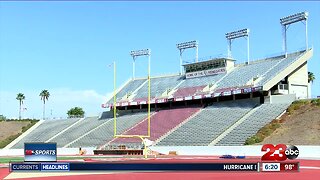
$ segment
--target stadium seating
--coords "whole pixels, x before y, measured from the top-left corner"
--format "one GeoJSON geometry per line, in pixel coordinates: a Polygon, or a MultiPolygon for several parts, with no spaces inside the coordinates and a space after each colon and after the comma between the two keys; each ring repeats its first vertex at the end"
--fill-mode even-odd
{"type": "Polygon", "coordinates": [[[156,145],[163,146],[186,146],[190,145],[197,146],[207,146],[211,142],[220,134],[227,128],[233,124],[239,119],[252,109],[253,107],[257,105],[257,100],[239,100],[237,101],[230,101],[217,103],[204,109],[198,114],[183,125],[180,128],[173,132],[158,143],[156,145]]]}
{"type": "Polygon", "coordinates": [[[134,80],[130,83],[128,83],[128,85],[124,87],[124,89],[117,94],[118,98],[122,98],[124,96],[128,93],[132,93],[147,80],[145,79],[136,79],[138,80],[134,80]]]}
{"type": "Polygon", "coordinates": [[[265,61],[252,62],[248,65],[244,65],[246,64],[236,66],[234,70],[226,76],[223,80],[218,83],[217,88],[217,89],[231,87],[241,87],[247,85],[247,81],[248,83],[252,78],[261,76],[262,75],[271,68],[278,63],[281,58],[270,58],[272,59],[263,60],[265,61]]]}
{"type": "MultiPolygon", "coordinates": [[[[166,76],[168,77],[163,77],[151,78],[151,84],[150,82],[151,92],[151,97],[159,97],[168,89],[172,89],[182,80],[181,76],[166,76]]],[[[148,83],[146,83],[142,88],[138,90],[134,98],[139,98],[148,97],[148,83]]]]}
{"type": "Polygon", "coordinates": [[[63,147],[74,140],[78,138],[87,132],[105,122],[105,120],[99,120],[98,117],[88,117],[86,118],[70,128],[66,131],[63,133],[52,139],[51,142],[56,142],[58,147],[63,147]]]}
{"type": "Polygon", "coordinates": [[[257,84],[261,86],[263,85],[273,78],[276,75],[280,72],[282,71],[291,64],[300,56],[304,53],[302,52],[296,52],[298,53],[289,54],[287,58],[283,59],[280,61],[278,63],[275,67],[271,68],[268,72],[263,75],[264,78],[257,84]]]}
{"type": "MultiPolygon", "coordinates": [[[[299,57],[306,51],[296,52],[297,53],[288,54],[288,58],[284,58],[284,56],[278,56],[260,60],[252,61],[248,64],[239,64],[234,67],[232,71],[229,70],[227,75],[226,73],[203,77],[191,78],[187,79],[183,76],[178,75],[174,76],[165,76],[161,77],[151,78],[151,97],[160,97],[167,90],[175,90],[174,94],[175,97],[186,94],[190,96],[196,87],[204,87],[208,85],[215,85],[216,90],[235,87],[241,87],[249,85],[254,85],[253,79],[259,79],[255,85],[258,86],[262,86],[285,68],[295,61],[299,57]],[[177,88],[176,86],[180,83],[181,83],[177,88]]],[[[142,100],[146,100],[148,93],[148,83],[145,83],[140,89],[136,89],[146,81],[146,79],[139,79],[137,80],[133,80],[126,85],[117,95],[117,99],[119,100],[128,93],[137,92],[131,97],[134,97],[134,101],[142,100]]],[[[108,103],[112,103],[112,99],[110,99],[108,103]]]]}
{"type": "Polygon", "coordinates": [[[216,145],[242,145],[245,143],[246,139],[256,134],[258,130],[270,122],[286,110],[289,105],[290,104],[263,104],[257,108],[257,110],[248,117],[238,126],[234,129],[217,143],[216,145]]]}
{"type": "Polygon", "coordinates": [[[203,86],[207,86],[207,85],[216,83],[219,79],[223,77],[226,74],[219,74],[215,75],[202,77],[194,78],[185,79],[185,81],[178,87],[181,88],[190,87],[203,86]]]}
{"type": "MultiPolygon", "coordinates": [[[[132,80],[118,92],[116,96],[118,102],[119,101],[126,95],[126,94],[134,92],[136,89],[146,81],[146,79],[139,79],[135,80],[132,80]]],[[[113,99],[111,98],[108,103],[113,103],[113,99]]]]}
{"type": "Polygon", "coordinates": [[[24,143],[27,142],[44,142],[48,140],[52,137],[66,128],[71,125],[77,122],[80,119],[65,119],[61,120],[47,120],[41,124],[41,125],[31,132],[17,143],[11,149],[24,148],[24,143]]]}
{"type": "MultiPolygon", "coordinates": [[[[85,147],[97,147],[105,144],[113,138],[114,133],[114,129],[113,122],[114,124],[113,118],[111,119],[106,120],[104,124],[91,131],[89,134],[87,134],[71,144],[67,147],[80,147],[78,146],[85,147]]],[[[138,113],[134,114],[130,114],[118,117],[117,120],[117,134],[122,134],[124,131],[133,126],[147,117],[147,113],[138,113]]]]}
{"type": "Polygon", "coordinates": [[[205,86],[198,86],[194,87],[190,87],[180,88],[173,94],[173,97],[182,97],[191,96],[195,94],[196,94],[196,92],[202,91],[205,86]]]}
{"type": "MultiPolygon", "coordinates": [[[[188,108],[180,108],[176,109],[160,110],[161,111],[155,113],[151,118],[151,137],[147,139],[154,141],[156,140],[169,131],[181,123],[189,117],[200,109],[201,108],[195,107],[192,107],[188,108]]],[[[147,121],[143,121],[143,122],[139,124],[130,130],[125,133],[125,134],[132,135],[147,135],[147,125],[148,125],[147,121]]],[[[130,143],[141,142],[141,140],[140,139],[128,138],[117,138],[112,141],[112,143],[119,143],[117,144],[126,143],[130,143]]]]}
{"type": "MultiPolygon", "coordinates": [[[[257,106],[259,104],[258,99],[247,99],[232,101],[222,101],[228,99],[232,99],[229,97],[219,99],[220,102],[215,102],[206,108],[202,108],[189,106],[181,108],[167,109],[161,109],[151,115],[151,137],[147,139],[155,141],[157,146],[184,146],[231,145],[243,145],[246,139],[254,134],[262,127],[274,119],[286,109],[289,104],[264,104],[257,106]]],[[[165,96],[165,92],[174,97],[183,97],[207,93],[201,91],[204,89],[208,90],[215,95],[224,92],[240,87],[263,86],[286,68],[297,60],[306,51],[302,51],[290,54],[286,58],[283,56],[279,56],[236,65],[226,73],[209,76],[192,78],[186,79],[184,75],[180,75],[157,77],[151,78],[151,98],[165,96]]],[[[113,112],[106,112],[101,114],[101,117],[89,117],[82,120],[76,119],[54,120],[48,120],[44,122],[12,147],[13,148],[23,148],[25,142],[57,142],[58,147],[96,147],[108,144],[113,145],[122,144],[131,145],[137,147],[141,146],[141,140],[130,138],[113,138],[113,112]]],[[[119,110],[117,121],[117,130],[118,134],[138,135],[147,134],[147,114],[144,109],[136,109],[128,111],[119,110]]],[[[146,101],[148,94],[148,86],[147,79],[133,79],[123,87],[117,94],[117,102],[124,100],[127,94],[131,97],[127,100],[140,101],[146,101]]],[[[212,103],[210,97],[200,102],[205,104],[212,103]]],[[[107,103],[112,103],[114,99],[110,99],[107,103]]],[[[170,103],[175,104],[174,100],[170,99],[170,103]]],[[[185,103],[175,102],[180,106],[185,103]]],[[[186,104],[195,103],[188,100],[186,104]]],[[[152,106],[153,110],[160,107],[152,106]]],[[[166,107],[169,103],[162,105],[166,107]]],[[[232,93],[224,94],[229,95],[232,93]]]]}

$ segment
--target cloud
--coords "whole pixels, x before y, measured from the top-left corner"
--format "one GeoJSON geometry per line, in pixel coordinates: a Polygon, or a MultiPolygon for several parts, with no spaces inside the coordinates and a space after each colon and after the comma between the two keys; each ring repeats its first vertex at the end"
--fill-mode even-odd
{"type": "MultiPolygon", "coordinates": [[[[87,116],[95,116],[105,110],[100,107],[102,103],[106,102],[107,98],[113,93],[107,93],[104,95],[98,93],[94,90],[75,90],[68,88],[56,88],[47,90],[51,93],[49,99],[46,103],[46,117],[51,118],[64,118],[67,116],[66,112],[71,108],[76,106],[81,107],[85,110],[87,116]]],[[[26,91],[20,92],[25,94],[26,100],[22,106],[28,109],[22,113],[23,118],[41,118],[43,109],[43,103],[40,98],[39,94],[42,90],[28,90],[26,91]]],[[[0,114],[2,114],[8,118],[17,118],[19,110],[19,102],[15,99],[18,92],[0,91],[0,114]]]]}

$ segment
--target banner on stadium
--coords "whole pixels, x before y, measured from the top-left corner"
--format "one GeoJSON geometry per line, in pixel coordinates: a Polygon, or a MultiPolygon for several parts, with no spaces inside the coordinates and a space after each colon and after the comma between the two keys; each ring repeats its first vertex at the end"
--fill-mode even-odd
{"type": "Polygon", "coordinates": [[[120,106],[128,106],[128,102],[124,102],[120,104],[122,105],[120,106]]]}
{"type": "Polygon", "coordinates": [[[202,99],[202,95],[197,95],[193,97],[195,98],[193,99],[202,99]]]}
{"type": "Polygon", "coordinates": [[[199,71],[186,73],[186,78],[193,78],[207,76],[219,74],[224,73],[226,72],[226,68],[216,68],[218,69],[214,69],[199,71]]]}
{"type": "Polygon", "coordinates": [[[241,89],[236,89],[238,90],[233,90],[233,94],[241,94],[242,93],[241,89]]]}
{"type": "MultiPolygon", "coordinates": [[[[233,94],[241,94],[254,92],[263,90],[261,86],[257,87],[248,87],[241,89],[236,89],[228,88],[228,89],[224,91],[221,88],[219,91],[219,89],[215,92],[211,94],[207,94],[203,95],[200,94],[192,96],[180,97],[173,97],[167,98],[153,99],[149,102],[152,104],[157,103],[164,103],[172,101],[180,101],[196,99],[209,98],[223,96],[229,96],[233,94]]],[[[147,104],[147,101],[137,101],[139,102],[133,101],[135,102],[126,102],[116,103],[117,106],[127,106],[136,105],[147,104]]],[[[112,104],[102,104],[101,107],[111,107],[114,105],[112,104]]]]}
{"type": "Polygon", "coordinates": [[[247,88],[243,89],[243,92],[246,93],[251,93],[252,91],[252,89],[250,88],[247,88]]]}
{"type": "Polygon", "coordinates": [[[138,103],[140,104],[146,104],[146,101],[142,101],[140,102],[138,103]]]}
{"type": "Polygon", "coordinates": [[[162,103],[166,102],[166,99],[157,99],[156,102],[158,103],[162,103]]]}
{"type": "Polygon", "coordinates": [[[137,105],[137,102],[130,102],[130,105],[137,105]]]}
{"type": "Polygon", "coordinates": [[[178,98],[175,98],[175,101],[183,101],[185,99],[181,97],[178,98]]]}

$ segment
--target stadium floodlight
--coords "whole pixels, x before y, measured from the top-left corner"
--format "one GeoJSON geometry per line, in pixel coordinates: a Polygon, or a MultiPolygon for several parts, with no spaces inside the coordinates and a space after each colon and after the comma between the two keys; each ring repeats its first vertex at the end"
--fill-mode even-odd
{"type": "MultiPolygon", "coordinates": [[[[114,137],[131,137],[140,138],[143,142],[143,138],[150,137],[151,135],[150,127],[151,129],[150,122],[150,113],[151,105],[150,107],[151,92],[150,75],[150,68],[151,50],[149,49],[141,49],[143,50],[138,50],[130,51],[130,55],[133,57],[133,80],[135,77],[135,61],[137,57],[142,56],[148,56],[148,134],[146,135],[117,135],[115,131],[114,135],[115,133],[114,137]]],[[[115,120],[114,123],[115,124],[114,126],[116,127],[116,118],[113,119],[115,120]]],[[[115,130],[116,132],[116,129],[115,130]]]]}
{"type": "Polygon", "coordinates": [[[133,58],[133,79],[135,79],[135,63],[136,57],[141,56],[150,56],[151,54],[151,50],[149,49],[144,49],[140,50],[134,50],[136,51],[132,50],[130,53],[130,54],[133,58]]]}
{"type": "Polygon", "coordinates": [[[151,53],[150,49],[145,49],[141,50],[131,51],[130,54],[132,57],[141,56],[149,56],[151,53]]]}
{"type": "Polygon", "coordinates": [[[232,40],[243,37],[248,37],[246,38],[247,40],[247,63],[249,64],[250,55],[249,52],[249,34],[250,30],[246,28],[247,29],[243,29],[236,31],[230,32],[225,34],[225,36],[228,41],[228,58],[232,58],[231,51],[232,40]]]}
{"type": "Polygon", "coordinates": [[[308,19],[308,12],[301,12],[299,13],[298,13],[288,16],[281,18],[280,21],[281,25],[287,25],[301,21],[303,21],[308,19]]]}
{"type": "Polygon", "coordinates": [[[176,46],[179,50],[180,54],[180,74],[184,73],[183,72],[182,61],[182,54],[185,49],[194,48],[196,49],[196,57],[195,59],[197,63],[198,61],[198,41],[194,40],[192,41],[190,41],[176,44],[176,46]]]}
{"type": "Polygon", "coordinates": [[[242,37],[249,36],[249,29],[242,29],[237,31],[226,33],[226,37],[229,41],[230,40],[242,37]]]}
{"type": "Polygon", "coordinates": [[[285,55],[286,58],[287,56],[287,42],[286,34],[290,24],[296,23],[297,22],[304,21],[305,23],[305,35],[306,51],[308,48],[308,40],[307,25],[307,21],[309,13],[307,12],[302,12],[298,13],[284,17],[280,19],[280,24],[282,25],[283,43],[283,48],[285,55]]]}
{"type": "Polygon", "coordinates": [[[176,45],[178,49],[185,49],[192,48],[196,48],[198,45],[197,41],[190,41],[188,42],[180,43],[176,45]]]}

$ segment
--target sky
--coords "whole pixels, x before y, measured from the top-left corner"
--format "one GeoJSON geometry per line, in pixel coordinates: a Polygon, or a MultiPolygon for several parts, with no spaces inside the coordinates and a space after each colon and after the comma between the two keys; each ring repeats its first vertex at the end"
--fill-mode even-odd
{"type": "MultiPolygon", "coordinates": [[[[179,52],[176,47],[177,43],[194,40],[199,40],[199,58],[213,56],[225,56],[227,52],[227,43],[224,33],[245,28],[250,28],[250,60],[279,55],[282,51],[282,33],[279,18],[303,11],[309,11],[308,30],[309,46],[314,48],[314,56],[308,63],[308,70],[315,74],[316,79],[312,85],[312,97],[320,96],[320,73],[319,68],[320,52],[320,2],[309,1],[305,2],[276,1],[262,2],[249,1],[245,2],[217,2],[213,1],[199,2],[150,2],[112,2],[104,1],[86,2],[82,1],[34,2],[18,2],[0,2],[0,113],[8,118],[18,118],[19,103],[16,99],[17,93],[24,93],[26,97],[23,107],[28,109],[22,112],[23,118],[42,118],[42,102],[39,96],[41,90],[47,89],[51,94],[46,105],[47,118],[65,118],[68,110],[73,107],[78,106],[83,108],[88,116],[97,115],[103,111],[101,104],[111,95],[113,88],[113,69],[108,66],[114,61],[117,65],[117,83],[118,87],[132,77],[132,58],[129,53],[132,50],[151,48],[151,76],[179,73],[179,52]]],[[[305,48],[305,36],[304,25],[300,22],[290,26],[288,30],[288,51],[291,52],[305,48]]],[[[232,54],[239,64],[247,59],[246,39],[242,38],[232,43],[232,54]]],[[[147,76],[147,57],[138,57],[136,64],[136,77],[143,77],[147,76]]],[[[195,51],[191,49],[183,52],[183,60],[190,63],[195,57],[195,51]]]]}

